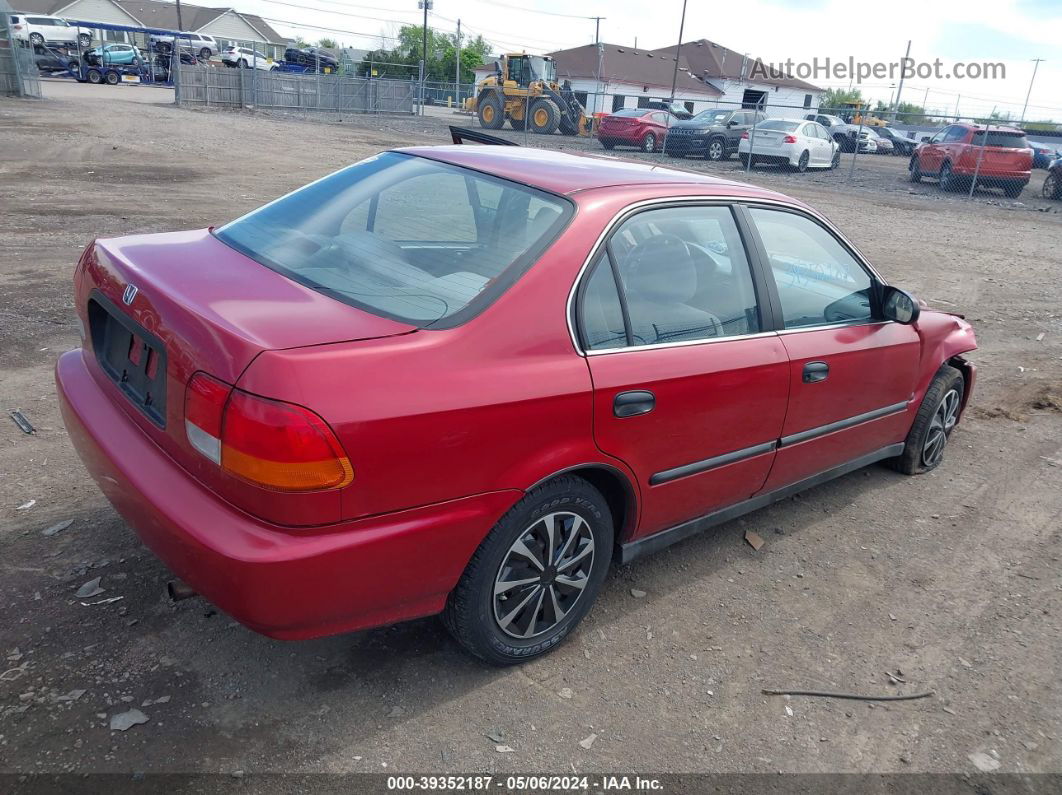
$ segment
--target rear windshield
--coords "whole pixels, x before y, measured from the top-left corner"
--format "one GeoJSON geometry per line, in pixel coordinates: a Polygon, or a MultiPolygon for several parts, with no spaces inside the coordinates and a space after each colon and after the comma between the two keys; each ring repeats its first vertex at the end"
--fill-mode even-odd
{"type": "Polygon", "coordinates": [[[639,117],[646,114],[649,110],[640,108],[629,108],[625,109],[621,109],[610,115],[621,117],[639,117]]]}
{"type": "Polygon", "coordinates": [[[972,144],[993,147],[1020,148],[1027,148],[1025,134],[1020,132],[1015,132],[989,131],[987,134],[987,143],[985,140],[985,133],[983,131],[975,134],[972,140],[972,144]]]}
{"type": "Polygon", "coordinates": [[[791,132],[796,130],[803,122],[780,120],[766,120],[756,125],[756,129],[761,130],[773,130],[791,132]]]}
{"type": "Polygon", "coordinates": [[[390,151],[368,159],[308,185],[218,229],[218,239],[273,270],[318,291],[362,309],[421,327],[449,327],[464,321],[488,305],[526,271],[565,226],[572,213],[572,204],[558,196],[460,167],[390,151]]]}

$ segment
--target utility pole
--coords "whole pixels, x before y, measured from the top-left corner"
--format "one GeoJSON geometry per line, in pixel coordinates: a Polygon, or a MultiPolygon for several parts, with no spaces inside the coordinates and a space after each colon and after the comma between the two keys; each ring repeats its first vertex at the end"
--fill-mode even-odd
{"type": "Polygon", "coordinates": [[[904,68],[909,60],[910,51],[912,42],[909,39],[907,46],[905,57],[901,65],[902,67],[898,86],[895,97],[895,106],[893,109],[893,122],[895,123],[897,116],[899,104],[904,82],[904,68]]]}
{"type": "Polygon", "coordinates": [[[959,107],[961,99],[961,94],[957,96],[955,110],[956,121],[958,121],[959,115],[959,107]]]}
{"type": "Polygon", "coordinates": [[[420,115],[424,115],[424,109],[426,88],[425,84],[426,78],[427,63],[428,11],[433,7],[433,0],[418,0],[418,7],[423,9],[422,48],[422,58],[420,64],[420,115]]]}
{"type": "Polygon", "coordinates": [[[673,74],[673,79],[670,98],[670,103],[674,103],[677,83],[677,76],[679,65],[679,61],[681,54],[681,46],[683,37],[687,0],[683,0],[682,14],[681,14],[679,35],[676,50],[675,62],[673,74]]]}
{"type": "Polygon", "coordinates": [[[1025,116],[1036,75],[1039,63],[1046,59],[1037,58],[1033,59],[1034,64],[1034,69],[1027,94],[1020,121],[1024,123],[1025,116]]]}
{"type": "Polygon", "coordinates": [[[589,17],[589,19],[595,20],[595,45],[600,43],[599,33],[600,25],[601,20],[606,19],[605,17],[589,17]]]}
{"type": "Polygon", "coordinates": [[[461,61],[461,21],[458,17],[457,24],[456,56],[455,92],[459,109],[461,105],[460,91],[461,61]]]}
{"type": "Polygon", "coordinates": [[[184,30],[182,19],[181,0],[176,0],[176,10],[178,26],[178,30],[182,33],[184,30]]]}

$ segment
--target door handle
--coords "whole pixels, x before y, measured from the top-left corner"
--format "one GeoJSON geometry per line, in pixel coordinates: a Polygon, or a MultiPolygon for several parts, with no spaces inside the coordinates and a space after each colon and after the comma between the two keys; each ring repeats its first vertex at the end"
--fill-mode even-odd
{"type": "Polygon", "coordinates": [[[829,367],[826,362],[816,361],[806,363],[803,369],[802,379],[804,383],[814,383],[824,381],[828,377],[829,367]]]}
{"type": "Polygon", "coordinates": [[[655,408],[655,397],[652,392],[641,390],[636,390],[617,394],[614,399],[613,412],[615,417],[624,418],[647,414],[655,408]]]}

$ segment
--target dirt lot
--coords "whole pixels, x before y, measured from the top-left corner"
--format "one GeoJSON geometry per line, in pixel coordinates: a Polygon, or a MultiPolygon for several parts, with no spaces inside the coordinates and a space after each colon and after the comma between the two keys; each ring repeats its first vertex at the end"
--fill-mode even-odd
{"type": "MultiPolygon", "coordinates": [[[[163,595],[168,573],[140,544],[92,484],[68,443],[57,408],[51,371],[57,354],[78,344],[69,280],[79,250],[95,236],[192,228],[222,222],[333,169],[390,146],[441,140],[446,119],[370,119],[338,126],[173,109],[73,85],[64,98],[39,103],[0,99],[0,472],[0,772],[500,771],[866,771],[977,772],[969,755],[986,754],[1005,772],[1062,772],[1062,413],[1062,206],[986,192],[973,202],[905,183],[902,158],[867,159],[850,187],[839,174],[798,175],[756,171],[751,179],[811,201],[844,228],[887,277],[938,306],[966,313],[978,329],[980,378],[974,404],[939,471],[917,479],[872,467],[613,572],[593,613],[566,645],[540,661],[500,672],[469,661],[433,619],[347,636],[290,644],[258,637],[198,599],[172,604],[163,595]],[[871,693],[934,690],[932,698],[892,704],[762,696],[761,688],[798,687],[871,693]],[[110,603],[84,607],[74,592],[100,575],[110,603]],[[150,721],[121,733],[107,728],[111,715],[140,708],[150,721]],[[5,414],[20,407],[38,431],[25,436],[5,414]],[[767,540],[757,553],[742,541],[750,527],[767,540]],[[41,532],[66,519],[74,523],[52,536],[41,532]]],[[[711,169],[738,177],[736,163],[711,169]]],[[[558,137],[550,145],[580,145],[558,137]]]]}

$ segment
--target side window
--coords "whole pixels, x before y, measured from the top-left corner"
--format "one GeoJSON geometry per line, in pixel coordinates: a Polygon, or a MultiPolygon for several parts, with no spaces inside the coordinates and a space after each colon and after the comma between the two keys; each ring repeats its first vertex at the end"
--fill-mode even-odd
{"type": "Polygon", "coordinates": [[[580,301],[581,327],[584,347],[588,350],[599,350],[626,346],[627,340],[620,299],[610,262],[607,256],[599,257],[587,282],[580,301]]]}
{"type": "MultiPolygon", "coordinates": [[[[729,207],[689,206],[644,211],[628,219],[612,236],[609,245],[625,300],[631,336],[626,342],[635,346],[724,337],[759,332],[760,324],[755,293],[743,245],[729,207]]],[[[616,331],[613,322],[606,328],[616,331]]]]}
{"type": "Polygon", "coordinates": [[[959,126],[952,126],[944,137],[944,142],[955,142],[964,140],[967,134],[967,129],[959,126]]]}
{"type": "Polygon", "coordinates": [[[786,328],[793,328],[872,319],[871,296],[872,278],[840,242],[827,230],[809,218],[791,212],[753,208],[750,212],[766,251],[777,287],[786,328]]]}

